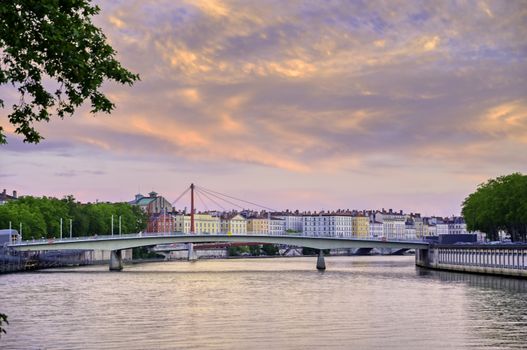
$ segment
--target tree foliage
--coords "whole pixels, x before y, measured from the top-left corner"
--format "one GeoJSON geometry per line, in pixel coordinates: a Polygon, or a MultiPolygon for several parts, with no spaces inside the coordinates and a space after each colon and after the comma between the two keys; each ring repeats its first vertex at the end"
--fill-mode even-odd
{"type": "Polygon", "coordinates": [[[13,229],[19,229],[21,222],[23,239],[56,238],[60,236],[60,219],[63,218],[63,236],[69,236],[69,220],[72,219],[72,237],[107,234],[111,234],[111,217],[114,216],[114,233],[118,234],[118,218],[121,217],[121,225],[122,233],[135,233],[145,229],[147,222],[147,216],[138,207],[132,206],[127,203],[105,203],[83,204],[77,202],[73,196],[68,196],[63,199],[25,196],[15,201],[11,201],[0,206],[0,228],[8,228],[10,221],[13,229]]]}
{"type": "Polygon", "coordinates": [[[278,255],[279,253],[279,249],[277,245],[269,244],[264,244],[262,247],[262,252],[266,255],[271,256],[278,255]]]}
{"type": "MultiPolygon", "coordinates": [[[[115,50],[107,43],[104,33],[90,22],[92,17],[100,12],[99,7],[91,5],[89,0],[11,0],[0,2],[0,85],[10,84],[19,91],[20,101],[12,106],[12,110],[8,117],[9,121],[15,128],[16,133],[23,135],[24,142],[37,143],[43,138],[33,126],[34,122],[48,121],[53,114],[61,118],[71,115],[86,100],[90,101],[92,113],[101,112],[109,113],[115,106],[99,89],[105,80],[113,80],[123,84],[131,84],[140,77],[128,71],[115,59],[115,50]]],[[[6,143],[6,138],[0,125],[0,143],[6,143]]],[[[4,107],[4,101],[0,98],[0,107],[4,107]]]]}
{"type": "Polygon", "coordinates": [[[515,241],[525,241],[527,232],[527,176],[519,173],[513,173],[513,174],[489,180],[486,183],[480,184],[476,191],[468,196],[463,203],[462,213],[467,223],[467,229],[471,231],[478,230],[487,233],[488,237],[492,240],[498,239],[498,232],[502,230],[511,235],[511,239],[515,241]]]}
{"type": "Polygon", "coordinates": [[[248,246],[249,250],[249,254],[252,256],[257,256],[261,255],[261,245],[252,245],[248,246]]]}
{"type": "Polygon", "coordinates": [[[227,249],[227,255],[230,256],[241,256],[245,254],[249,254],[250,252],[249,247],[244,245],[245,246],[229,246],[227,249]]]}

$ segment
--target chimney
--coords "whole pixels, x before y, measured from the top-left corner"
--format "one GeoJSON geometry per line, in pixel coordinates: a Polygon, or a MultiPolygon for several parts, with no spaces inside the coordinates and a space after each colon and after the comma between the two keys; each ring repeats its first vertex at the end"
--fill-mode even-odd
{"type": "Polygon", "coordinates": [[[6,189],[3,189],[3,190],[2,194],[5,195],[6,195],[6,189]]]}
{"type": "MultiPolygon", "coordinates": [[[[15,190],[13,190],[12,195],[14,199],[17,199],[17,191],[15,190]]],[[[5,190],[4,191],[5,193],[5,190]]]]}

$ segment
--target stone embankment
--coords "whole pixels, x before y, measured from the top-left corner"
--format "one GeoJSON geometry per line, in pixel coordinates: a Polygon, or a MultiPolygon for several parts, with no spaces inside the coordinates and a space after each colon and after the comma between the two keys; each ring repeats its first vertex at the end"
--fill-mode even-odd
{"type": "Polygon", "coordinates": [[[431,245],[429,249],[416,250],[416,265],[423,267],[435,269],[506,276],[527,277],[527,244],[500,244],[496,245],[482,244],[477,245],[473,244],[461,245],[463,244],[454,244],[452,245],[431,245]]]}

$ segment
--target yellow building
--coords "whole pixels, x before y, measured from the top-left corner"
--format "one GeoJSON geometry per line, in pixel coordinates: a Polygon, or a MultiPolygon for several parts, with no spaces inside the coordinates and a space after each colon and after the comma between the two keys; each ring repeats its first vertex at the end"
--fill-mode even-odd
{"type": "Polygon", "coordinates": [[[247,220],[247,231],[248,233],[257,234],[255,233],[262,234],[268,234],[269,232],[269,219],[267,218],[250,218],[248,219],[247,220]]]}
{"type": "Polygon", "coordinates": [[[370,236],[369,217],[367,216],[353,216],[352,219],[352,236],[355,237],[361,237],[365,238],[370,236]]]}
{"type": "MultiPolygon", "coordinates": [[[[221,223],[220,218],[213,216],[209,214],[195,214],[194,219],[195,233],[204,233],[217,234],[221,232],[221,223]]],[[[191,218],[189,214],[185,215],[176,215],[175,222],[175,226],[176,232],[190,233],[191,225],[191,218]]]]}
{"type": "Polygon", "coordinates": [[[420,217],[414,217],[413,219],[416,232],[416,237],[419,238],[427,236],[428,232],[428,230],[427,225],[425,225],[422,218],[420,217]]]}
{"type": "Polygon", "coordinates": [[[237,235],[242,234],[247,234],[247,221],[244,217],[239,214],[231,214],[221,218],[221,232],[224,233],[237,235]]]}

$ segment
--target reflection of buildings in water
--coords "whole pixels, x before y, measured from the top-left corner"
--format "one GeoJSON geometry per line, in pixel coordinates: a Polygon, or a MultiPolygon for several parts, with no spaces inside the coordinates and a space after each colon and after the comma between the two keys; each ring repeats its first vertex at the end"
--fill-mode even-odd
{"type": "Polygon", "coordinates": [[[527,280],[525,279],[510,277],[494,276],[470,273],[450,272],[451,271],[432,270],[424,268],[416,267],[419,276],[427,276],[447,282],[464,282],[473,287],[480,287],[503,290],[514,292],[527,292],[527,280]]]}
{"type": "Polygon", "coordinates": [[[423,276],[443,282],[464,284],[468,287],[465,294],[467,303],[463,311],[467,318],[471,320],[470,326],[467,330],[471,335],[485,342],[485,347],[496,348],[527,348],[527,339],[524,334],[527,327],[527,317],[525,313],[527,306],[527,279],[524,279],[467,273],[433,270],[417,267],[417,275],[423,276]]]}

